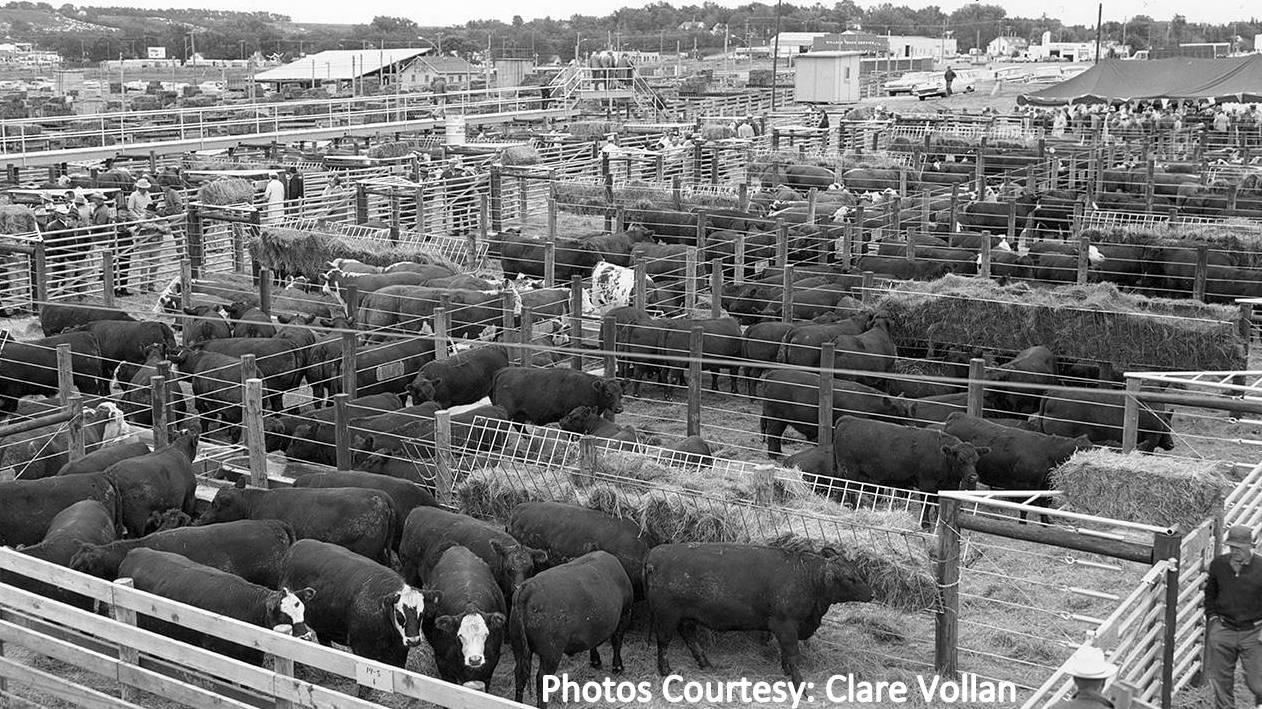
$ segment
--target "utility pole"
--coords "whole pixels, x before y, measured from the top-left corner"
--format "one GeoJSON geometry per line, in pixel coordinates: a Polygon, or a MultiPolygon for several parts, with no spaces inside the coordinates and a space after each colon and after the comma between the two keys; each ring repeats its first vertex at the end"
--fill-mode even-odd
{"type": "Polygon", "coordinates": [[[1098,4],[1098,9],[1096,31],[1095,52],[1094,63],[1097,65],[1100,59],[1101,41],[1102,8],[1102,2],[1098,4]]]}
{"type": "Polygon", "coordinates": [[[771,112],[774,113],[776,109],[778,67],[779,44],[781,21],[781,8],[782,4],[781,0],[777,0],[776,8],[775,27],[775,32],[773,52],[771,112]]]}

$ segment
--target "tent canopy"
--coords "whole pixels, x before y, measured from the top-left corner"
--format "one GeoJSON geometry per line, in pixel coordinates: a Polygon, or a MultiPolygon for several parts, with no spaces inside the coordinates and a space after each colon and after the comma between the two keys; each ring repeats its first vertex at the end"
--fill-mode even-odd
{"type": "Polygon", "coordinates": [[[1197,59],[1180,57],[1156,60],[1109,60],[1103,61],[1075,77],[1036,92],[1019,96],[1018,103],[1042,106],[1161,99],[1212,99],[1219,102],[1262,102],[1262,53],[1247,56],[1218,59],[1197,59]]]}

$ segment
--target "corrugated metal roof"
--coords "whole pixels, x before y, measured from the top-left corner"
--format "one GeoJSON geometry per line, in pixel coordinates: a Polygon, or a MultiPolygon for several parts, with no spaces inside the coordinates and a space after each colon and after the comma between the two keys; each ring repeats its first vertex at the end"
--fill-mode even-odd
{"type": "Polygon", "coordinates": [[[392,49],[330,50],[310,55],[286,65],[258,73],[254,80],[264,82],[273,81],[348,80],[361,77],[398,63],[407,61],[430,52],[433,48],[396,48],[392,49]]]}

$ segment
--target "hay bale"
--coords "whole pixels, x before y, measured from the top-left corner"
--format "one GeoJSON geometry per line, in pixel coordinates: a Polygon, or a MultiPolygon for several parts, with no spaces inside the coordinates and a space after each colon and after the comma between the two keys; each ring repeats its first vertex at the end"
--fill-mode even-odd
{"type": "Polygon", "coordinates": [[[620,132],[622,125],[621,123],[606,121],[577,121],[569,124],[566,128],[566,132],[576,137],[592,138],[595,137],[603,137],[608,134],[620,132]]]}
{"type": "Polygon", "coordinates": [[[0,233],[11,235],[28,235],[39,231],[34,211],[29,207],[22,205],[5,204],[0,206],[0,233]]]}
{"type": "Polygon", "coordinates": [[[1081,513],[1160,526],[1178,525],[1185,530],[1191,530],[1220,509],[1223,501],[1235,485],[1229,477],[1233,466],[1219,461],[1199,461],[1161,457],[1136,452],[1127,454],[1105,449],[1078,452],[1052,472],[1051,481],[1054,487],[1063,491],[1063,499],[1068,508],[1081,513]]]}
{"type": "Polygon", "coordinates": [[[409,156],[416,152],[413,146],[406,142],[402,141],[393,141],[378,144],[373,146],[366,151],[365,155],[370,158],[377,159],[388,159],[399,158],[409,156]]]}
{"type": "Polygon", "coordinates": [[[502,152],[501,159],[502,164],[511,166],[532,165],[540,163],[542,159],[539,153],[533,146],[527,145],[515,145],[507,148],[502,152]]]}
{"type": "Polygon", "coordinates": [[[331,233],[306,231],[281,227],[265,227],[258,236],[250,239],[247,245],[252,257],[256,262],[277,272],[293,275],[303,274],[314,283],[327,268],[328,262],[338,258],[353,258],[370,265],[385,266],[405,261],[443,265],[458,273],[462,271],[460,265],[441,255],[421,247],[390,244],[371,239],[359,239],[331,233]]]}
{"type": "Polygon", "coordinates": [[[1113,363],[1118,369],[1234,370],[1246,368],[1246,344],[1237,327],[1238,311],[1225,306],[1124,294],[1110,283],[1033,289],[1024,284],[1005,286],[983,279],[948,276],[930,283],[906,282],[876,298],[875,309],[892,323],[891,333],[899,347],[917,348],[929,340],[939,345],[963,345],[1016,352],[1035,345],[1046,345],[1059,356],[1113,363]]]}
{"type": "Polygon", "coordinates": [[[224,205],[247,204],[253,201],[255,193],[254,185],[249,181],[239,178],[220,178],[204,185],[198,189],[198,198],[201,203],[213,205],[224,205]]]}

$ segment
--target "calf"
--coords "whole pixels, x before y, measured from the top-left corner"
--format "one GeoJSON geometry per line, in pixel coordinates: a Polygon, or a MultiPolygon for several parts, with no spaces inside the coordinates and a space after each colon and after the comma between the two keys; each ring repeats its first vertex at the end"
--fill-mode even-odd
{"type": "Polygon", "coordinates": [[[274,588],[279,583],[282,558],[294,540],[294,532],[288,524],[274,520],[247,520],[225,523],[172,529],[154,533],[135,540],[120,540],[101,545],[81,547],[70,560],[71,569],[109,580],[117,579],[119,567],[129,552],[137,548],[147,548],[176,553],[192,560],[236,575],[250,582],[274,588]]]}
{"type": "Polygon", "coordinates": [[[870,602],[874,595],[852,564],[839,557],[832,548],[824,548],[819,554],[744,544],[723,543],[703,544],[663,544],[650,551],[645,562],[645,587],[657,642],[658,670],[663,677],[672,674],[666,651],[677,629],[702,670],[710,664],[696,637],[697,624],[719,631],[744,630],[769,631],[775,635],[781,650],[781,668],[798,686],[803,682],[799,670],[799,641],[810,638],[818,628],[822,618],[834,602],[870,602]]]}
{"type": "Polygon", "coordinates": [[[433,400],[443,408],[474,403],[489,395],[496,374],[509,365],[509,355],[505,346],[493,345],[464,350],[445,360],[435,360],[422,365],[415,379],[406,387],[414,404],[433,400]]]}
{"type": "Polygon", "coordinates": [[[0,545],[14,546],[39,544],[43,539],[52,522],[61,511],[82,500],[94,500],[100,502],[110,513],[111,519],[117,522],[121,516],[119,495],[112,478],[101,473],[28,480],[0,482],[0,531],[0,545]]]}
{"type": "Polygon", "coordinates": [[[757,383],[765,368],[752,363],[775,363],[783,338],[796,326],[792,323],[774,322],[759,322],[749,326],[744,332],[742,341],[741,358],[746,361],[742,371],[747,383],[747,394],[754,396],[757,383]]]}
{"type": "MultiPolygon", "coordinates": [[[[490,692],[491,679],[498,664],[504,639],[507,608],[503,595],[488,565],[483,560],[463,546],[453,546],[444,551],[426,579],[428,586],[438,597],[422,623],[422,630],[433,651],[440,679],[458,684],[481,681],[484,691],[490,692]]],[[[418,579],[404,579],[414,585],[420,583],[418,579]]]]}
{"type": "Polygon", "coordinates": [[[271,317],[259,308],[245,302],[235,301],[224,308],[227,318],[232,324],[233,338],[273,338],[276,334],[276,329],[272,322],[271,317]]]}
{"type": "Polygon", "coordinates": [[[112,480],[120,495],[121,513],[120,522],[129,535],[139,537],[146,533],[151,514],[177,508],[191,517],[196,513],[196,482],[192,468],[198,443],[198,432],[184,430],[166,447],[145,455],[123,460],[111,465],[102,473],[112,480]]]}
{"type": "Polygon", "coordinates": [[[396,523],[393,500],[387,493],[376,490],[359,488],[308,488],[246,489],[242,477],[235,488],[223,488],[218,491],[210,506],[197,521],[198,525],[246,519],[271,519],[284,521],[291,526],[297,539],[313,539],[341,545],[368,558],[388,563],[396,523]]]}
{"type": "Polygon", "coordinates": [[[575,433],[631,443],[638,443],[639,437],[633,426],[615,424],[600,416],[591,406],[580,406],[564,416],[559,423],[560,429],[575,433]]]}
{"type": "MultiPolygon", "coordinates": [[[[396,341],[359,345],[356,352],[356,394],[360,397],[384,393],[402,395],[424,364],[434,359],[434,342],[432,338],[408,337],[396,341]]],[[[310,359],[306,376],[317,402],[323,402],[325,397],[342,391],[340,345],[334,340],[332,348],[316,345],[310,359]]]]}
{"type": "MultiPolygon", "coordinates": [[[[787,428],[794,428],[812,443],[818,440],[820,377],[815,373],[796,370],[774,370],[762,377],[762,413],[759,427],[765,439],[770,457],[779,457],[782,452],[782,437],[787,428]]],[[[885,420],[900,420],[908,416],[904,400],[892,398],[878,390],[861,384],[836,379],[833,383],[833,420],[845,415],[862,416],[885,420]]]]}
{"type": "Polygon", "coordinates": [[[418,507],[437,507],[438,503],[429,491],[417,484],[394,477],[367,472],[355,471],[335,471],[304,475],[294,480],[293,488],[361,488],[381,491],[390,496],[394,506],[395,532],[390,546],[397,551],[403,527],[397,520],[406,520],[411,511],[418,507]]]}
{"type": "Polygon", "coordinates": [[[632,520],[612,517],[598,510],[556,502],[526,502],[518,505],[512,510],[507,523],[507,531],[522,544],[544,550],[553,563],[580,557],[589,552],[598,550],[610,553],[619,561],[631,582],[637,600],[643,600],[643,564],[648,551],[659,543],[632,520]]]}
{"type": "MultiPolygon", "coordinates": [[[[291,592],[287,587],[277,591],[245,580],[234,574],[195,562],[179,554],[140,547],[129,552],[119,568],[119,576],[132,579],[137,589],[270,630],[280,625],[288,626],[293,635],[306,639],[315,639],[305,624],[305,604],[315,593],[310,587],[291,592]]],[[[142,614],[139,618],[139,627],[256,665],[262,665],[265,653],[181,625],[142,614]]]]}
{"type": "Polygon", "coordinates": [[[153,345],[159,345],[167,349],[175,350],[176,344],[173,330],[165,323],[152,321],[134,322],[109,320],[90,322],[79,327],[74,331],[91,333],[99,343],[100,355],[105,361],[104,373],[112,378],[123,361],[138,364],[144,363],[147,358],[147,348],[153,345]]]}
{"type": "MultiPolygon", "coordinates": [[[[40,543],[18,549],[23,553],[50,563],[67,566],[76,552],[84,545],[107,544],[116,538],[116,525],[112,510],[96,500],[82,500],[71,505],[57,514],[49,524],[48,531],[40,543]]],[[[0,582],[11,585],[82,608],[91,608],[93,603],[90,599],[51,584],[8,572],[0,571],[0,582]]]]}
{"type": "Polygon", "coordinates": [[[140,442],[118,444],[101,448],[78,459],[67,463],[58,470],[57,475],[65,475],[101,472],[117,462],[149,454],[151,450],[148,445],[140,442]]]}
{"type": "MultiPolygon", "coordinates": [[[[1059,385],[1056,357],[1050,349],[1044,346],[1034,346],[1019,353],[1009,362],[1001,366],[998,373],[991,378],[999,382],[1008,382],[1045,387],[1059,385]]],[[[1045,388],[1035,388],[1007,389],[996,386],[996,404],[1004,410],[1022,414],[1029,414],[1038,410],[1045,388]]]]}
{"type": "MultiPolygon", "coordinates": [[[[304,414],[295,413],[276,416],[268,416],[264,418],[265,443],[268,451],[279,451],[287,449],[295,439],[292,434],[298,427],[311,422],[333,424],[336,411],[335,407],[323,407],[304,414]]],[[[347,403],[347,415],[351,419],[377,415],[381,413],[396,411],[403,407],[399,396],[391,392],[351,398],[347,403]]]]}
{"type": "Polygon", "coordinates": [[[935,494],[941,489],[974,489],[977,481],[976,464],[980,456],[989,452],[988,448],[974,446],[955,437],[938,431],[847,416],[841,416],[833,433],[836,475],[860,481],[906,488],[914,487],[925,493],[935,494]]]}
{"type": "Polygon", "coordinates": [[[510,420],[543,425],[558,421],[579,406],[591,406],[601,415],[621,413],[622,385],[615,379],[605,379],[573,369],[508,367],[496,373],[491,393],[492,403],[505,409],[510,420]]]}
{"type": "MultiPolygon", "coordinates": [[[[354,447],[363,450],[365,445],[374,446],[376,434],[410,437],[419,433],[424,424],[431,424],[438,407],[433,401],[420,405],[352,419],[347,423],[354,447]]],[[[287,456],[313,462],[331,465],[335,463],[335,425],[330,422],[317,422],[313,424],[301,424],[294,429],[293,437],[286,451],[287,456]]]]}
{"type": "Polygon", "coordinates": [[[14,414],[19,399],[25,396],[36,395],[56,396],[58,392],[58,369],[56,351],[57,345],[67,343],[72,347],[73,385],[88,396],[104,396],[109,394],[109,379],[103,374],[98,343],[92,333],[72,332],[29,342],[17,342],[5,330],[0,336],[0,348],[4,361],[4,376],[0,378],[0,413],[14,414]]]}
{"type": "MultiPolygon", "coordinates": [[[[283,559],[281,585],[290,588],[310,588],[315,592],[305,607],[310,625],[323,643],[336,642],[348,645],[355,654],[400,667],[406,666],[408,648],[421,644],[421,617],[433,614],[429,607],[438,600],[434,591],[422,591],[405,583],[403,578],[389,568],[339,546],[311,539],[304,539],[295,543],[283,559]]],[[[361,697],[366,693],[362,685],[359,690],[361,697]]]]}
{"type": "MultiPolygon", "coordinates": [[[[729,371],[730,393],[737,393],[736,375],[740,368],[738,361],[741,354],[742,338],[741,327],[734,318],[722,318],[692,319],[663,319],[655,321],[660,338],[657,345],[662,356],[686,359],[691,356],[691,330],[700,327],[703,331],[701,348],[704,360],[720,359],[733,361],[732,365],[720,365],[703,362],[703,369],[711,372],[712,388],[718,389],[719,369],[726,367],[729,371]]],[[[668,373],[674,373],[676,380],[682,381],[686,363],[678,360],[672,361],[668,359],[665,366],[668,373]]]]}
{"type": "Polygon", "coordinates": [[[535,678],[535,690],[538,707],[546,707],[542,687],[544,675],[555,675],[563,656],[588,649],[592,668],[602,667],[597,647],[607,641],[611,642],[613,653],[612,671],[619,674],[623,669],[621,650],[622,637],[630,623],[634,594],[631,582],[617,558],[605,551],[592,551],[572,561],[542,572],[525,582],[512,602],[509,629],[509,638],[515,657],[515,700],[521,703],[525,686],[530,677],[533,655],[539,655],[539,670],[535,678]]]}
{"type": "Polygon", "coordinates": [[[181,309],[183,314],[193,319],[189,326],[182,332],[182,344],[186,347],[191,347],[199,343],[211,340],[228,338],[232,337],[232,328],[219,306],[211,305],[198,305],[181,309]]]}
{"type": "Polygon", "coordinates": [[[399,550],[400,567],[405,578],[429,579],[430,571],[447,548],[458,545],[466,547],[489,565],[506,600],[511,601],[514,591],[542,565],[547,561],[546,553],[520,543],[504,530],[475,518],[434,507],[421,507],[413,510],[407,517],[399,550]]]}
{"type": "Polygon", "coordinates": [[[242,377],[241,360],[227,355],[198,349],[183,348],[170,354],[169,359],[184,373],[191,375],[195,410],[206,420],[208,433],[210,421],[217,421],[232,427],[228,435],[234,442],[241,437],[243,414],[241,385],[242,377]]]}

